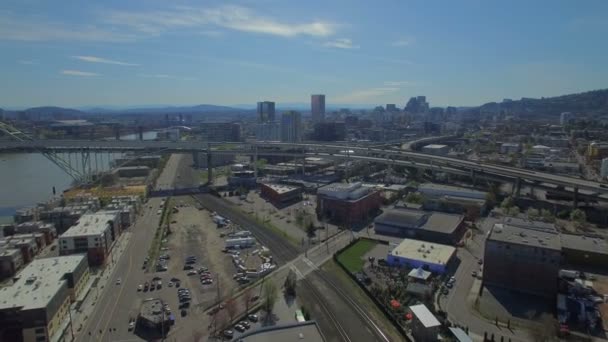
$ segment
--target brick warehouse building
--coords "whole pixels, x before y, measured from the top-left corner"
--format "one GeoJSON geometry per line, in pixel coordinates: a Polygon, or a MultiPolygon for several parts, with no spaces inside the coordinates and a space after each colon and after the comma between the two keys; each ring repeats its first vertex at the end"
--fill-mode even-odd
{"type": "Polygon", "coordinates": [[[364,224],[378,212],[382,202],[382,197],[379,192],[367,187],[362,186],[360,182],[355,183],[335,183],[322,187],[317,190],[317,216],[320,218],[326,217],[331,222],[338,225],[343,225],[351,227],[364,224]]]}
{"type": "Polygon", "coordinates": [[[296,203],[302,199],[302,189],[298,187],[284,185],[265,183],[260,183],[260,193],[261,197],[266,199],[270,201],[275,207],[280,208],[296,203]]]}
{"type": "Polygon", "coordinates": [[[561,246],[560,235],[554,228],[539,226],[531,222],[524,224],[517,222],[495,224],[486,238],[483,268],[483,281],[485,286],[489,285],[551,298],[557,294],[557,281],[561,258],[561,246]]]}

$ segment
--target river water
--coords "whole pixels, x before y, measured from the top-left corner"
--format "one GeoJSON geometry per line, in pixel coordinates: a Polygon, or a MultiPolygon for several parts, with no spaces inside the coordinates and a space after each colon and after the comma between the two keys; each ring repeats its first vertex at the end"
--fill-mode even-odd
{"type": "MultiPolygon", "coordinates": [[[[69,188],[72,182],[71,177],[41,154],[35,153],[14,153],[9,154],[0,154],[0,223],[9,221],[8,217],[12,216],[16,210],[22,207],[31,206],[49,199],[53,196],[53,186],[58,194],[69,188]]],[[[98,154],[97,162],[92,158],[92,168],[102,170],[108,170],[110,161],[121,156],[118,152],[98,154]]],[[[80,165],[80,154],[74,153],[72,154],[60,154],[63,159],[72,161],[72,165],[80,165]]],[[[156,132],[144,132],[144,140],[152,140],[156,138],[156,132]]],[[[134,133],[120,138],[126,140],[134,140],[138,137],[134,133]]]]}

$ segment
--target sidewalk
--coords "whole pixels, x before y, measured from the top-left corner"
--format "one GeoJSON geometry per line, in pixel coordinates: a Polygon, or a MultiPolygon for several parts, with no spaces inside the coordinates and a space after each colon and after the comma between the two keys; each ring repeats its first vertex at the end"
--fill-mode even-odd
{"type": "Polygon", "coordinates": [[[72,320],[74,329],[74,335],[78,336],[94,308],[100,295],[99,290],[104,291],[109,280],[111,279],[117,264],[129,244],[132,233],[127,230],[118,239],[115,243],[110,255],[108,264],[102,269],[98,269],[95,273],[91,273],[89,281],[81,295],[70,307],[72,320]],[[78,308],[79,301],[80,303],[78,308]]]}

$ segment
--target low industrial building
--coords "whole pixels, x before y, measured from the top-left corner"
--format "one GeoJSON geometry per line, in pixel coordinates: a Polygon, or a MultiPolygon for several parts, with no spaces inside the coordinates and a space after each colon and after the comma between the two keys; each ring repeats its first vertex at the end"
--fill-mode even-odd
{"type": "Polygon", "coordinates": [[[436,212],[430,212],[419,210],[403,208],[394,208],[387,210],[374,220],[374,229],[377,234],[387,235],[418,239],[436,243],[455,244],[460,241],[466,228],[464,224],[464,217],[461,215],[436,212]]]}
{"type": "Polygon", "coordinates": [[[519,143],[502,143],[500,147],[500,153],[503,154],[508,154],[517,153],[520,151],[521,147],[519,143]]]}
{"type": "Polygon", "coordinates": [[[96,213],[83,215],[77,223],[60,236],[59,241],[59,251],[60,255],[65,255],[86,253],[90,266],[98,266],[103,264],[110,253],[111,249],[119,234],[120,218],[118,212],[108,211],[101,211],[96,213]]]}
{"type": "Polygon", "coordinates": [[[390,266],[399,267],[406,267],[416,269],[420,268],[434,273],[441,274],[445,273],[446,269],[456,252],[455,247],[451,246],[410,239],[404,239],[401,243],[389,251],[386,261],[390,266]]]}
{"type": "Polygon", "coordinates": [[[424,199],[423,206],[424,210],[433,210],[454,213],[464,214],[468,216],[468,219],[474,220],[478,217],[473,216],[485,215],[486,211],[486,202],[487,192],[485,192],[458,187],[440,184],[424,183],[418,186],[418,192],[422,194],[424,199]]]}
{"type": "Polygon", "coordinates": [[[424,146],[423,146],[421,150],[424,153],[426,153],[434,155],[447,155],[450,150],[449,146],[440,144],[432,144],[424,146]]]}
{"type": "Polygon", "coordinates": [[[441,324],[429,309],[423,304],[417,304],[409,307],[413,317],[412,316],[411,332],[415,341],[438,341],[440,332],[441,324]]]}
{"type": "Polygon", "coordinates": [[[146,166],[152,169],[157,168],[160,163],[162,157],[159,155],[149,155],[141,156],[131,155],[123,158],[114,159],[112,162],[113,167],[124,166],[146,166]]]}
{"type": "Polygon", "coordinates": [[[269,341],[292,342],[324,342],[325,340],[321,332],[319,327],[315,321],[306,321],[299,323],[287,324],[270,326],[253,330],[245,333],[238,338],[238,341],[247,342],[265,342],[269,341]]]}
{"type": "Polygon", "coordinates": [[[355,183],[334,183],[322,187],[317,190],[317,216],[322,219],[326,218],[332,223],[349,227],[354,227],[364,225],[378,212],[382,202],[382,198],[379,192],[367,187],[363,187],[359,181],[355,183]]]}
{"type": "Polygon", "coordinates": [[[501,223],[495,224],[490,231],[486,238],[483,268],[483,282],[485,286],[489,285],[526,293],[553,298],[557,291],[557,281],[559,268],[561,260],[561,243],[559,234],[555,228],[550,225],[537,222],[518,219],[508,219],[501,223]]]}
{"type": "Polygon", "coordinates": [[[122,178],[146,177],[148,176],[150,172],[150,168],[146,166],[126,166],[124,167],[120,167],[113,170],[113,173],[117,175],[122,178]]]}
{"type": "Polygon", "coordinates": [[[298,187],[291,186],[278,184],[264,183],[260,183],[260,194],[262,198],[266,199],[276,207],[281,208],[299,202],[302,198],[302,188],[298,187]]]}
{"type": "Polygon", "coordinates": [[[28,342],[72,340],[70,325],[71,321],[69,312],[71,303],[77,301],[85,291],[89,280],[89,271],[86,258],[81,255],[38,259],[35,260],[19,273],[18,277],[12,285],[0,289],[0,341],[21,341],[28,342]]]}
{"type": "Polygon", "coordinates": [[[164,303],[159,299],[148,299],[142,302],[138,316],[136,326],[137,324],[137,329],[144,329],[159,334],[165,333],[166,335],[174,321],[174,316],[164,310],[164,303]]]}
{"type": "Polygon", "coordinates": [[[566,264],[572,265],[604,267],[608,264],[608,242],[604,239],[600,237],[594,237],[582,235],[566,234],[561,234],[562,255],[566,264]]]}
{"type": "Polygon", "coordinates": [[[240,170],[238,171],[232,171],[230,176],[228,178],[228,185],[232,188],[236,188],[243,187],[249,189],[255,188],[257,184],[257,179],[253,170],[240,170]]]}

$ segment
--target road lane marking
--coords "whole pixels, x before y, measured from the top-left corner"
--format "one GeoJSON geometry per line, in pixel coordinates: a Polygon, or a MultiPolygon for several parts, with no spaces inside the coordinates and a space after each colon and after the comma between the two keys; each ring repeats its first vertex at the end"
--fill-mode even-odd
{"type": "Polygon", "coordinates": [[[109,316],[110,318],[107,322],[103,329],[102,334],[99,340],[103,340],[104,337],[109,324],[114,314],[114,312],[120,299],[120,298],[125,287],[127,287],[126,285],[128,278],[131,273],[132,263],[132,255],[130,255],[129,258],[129,265],[126,274],[125,281],[121,287],[121,288],[118,295],[111,312],[109,316]]]}

